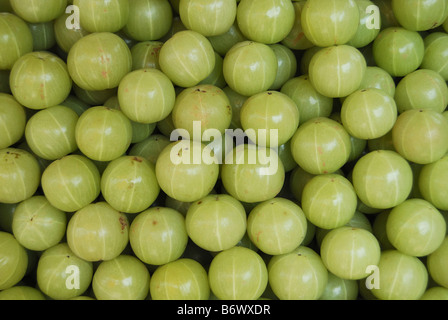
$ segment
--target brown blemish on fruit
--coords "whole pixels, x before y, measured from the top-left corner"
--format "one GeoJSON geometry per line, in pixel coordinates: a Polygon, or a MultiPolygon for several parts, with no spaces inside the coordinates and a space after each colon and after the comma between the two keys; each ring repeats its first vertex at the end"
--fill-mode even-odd
{"type": "Polygon", "coordinates": [[[124,230],[127,226],[128,225],[125,217],[121,216],[120,215],[119,221],[121,225],[121,226],[122,234],[124,230]]]}
{"type": "Polygon", "coordinates": [[[135,157],[131,160],[141,163],[144,161],[142,159],[138,157],[135,157]]]}
{"type": "Polygon", "coordinates": [[[198,205],[202,204],[202,201],[200,201],[197,203],[198,205]]]}
{"type": "Polygon", "coordinates": [[[263,231],[258,231],[256,235],[256,241],[259,242],[259,238],[262,232],[263,231]]]}
{"type": "Polygon", "coordinates": [[[152,223],[154,226],[157,225],[158,222],[155,220],[153,220],[152,223]]]}

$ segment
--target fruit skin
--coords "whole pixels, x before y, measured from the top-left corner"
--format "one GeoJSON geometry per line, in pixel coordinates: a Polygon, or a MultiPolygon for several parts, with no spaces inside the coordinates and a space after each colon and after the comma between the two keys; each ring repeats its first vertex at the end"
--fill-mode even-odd
{"type": "Polygon", "coordinates": [[[93,267],[92,263],[84,260],[76,255],[70,248],[66,242],[62,242],[44,251],[38,260],[36,272],[37,284],[40,290],[46,295],[55,300],[64,300],[73,298],[81,295],[87,290],[91,283],[93,272],[93,267]],[[79,284],[75,279],[76,277],[79,281],[79,284]]]}
{"type": "Polygon", "coordinates": [[[351,144],[349,135],[341,124],[334,120],[324,117],[315,117],[300,125],[291,140],[291,151],[294,159],[300,167],[309,173],[314,174],[318,174],[333,173],[342,167],[348,160],[351,150],[351,144]]]}
{"type": "Polygon", "coordinates": [[[238,6],[236,19],[241,32],[250,40],[267,44],[273,44],[281,41],[288,35],[294,25],[295,13],[294,7],[291,1],[285,0],[259,0],[255,2],[250,0],[241,0],[238,6]]]}
{"type": "Polygon", "coordinates": [[[210,287],[214,295],[220,299],[225,300],[256,300],[261,296],[266,288],[268,281],[268,273],[265,263],[259,254],[250,249],[243,247],[236,246],[230,249],[222,251],[214,257],[210,265],[208,275],[210,287]]]}
{"type": "Polygon", "coordinates": [[[238,200],[249,203],[254,203],[268,200],[278,195],[282,188],[285,178],[285,172],[284,167],[277,154],[273,149],[245,144],[238,146],[228,153],[221,168],[221,179],[226,191],[238,200]],[[263,158],[265,154],[267,159],[263,158]]]}
{"type": "Polygon", "coordinates": [[[11,233],[0,231],[0,247],[2,254],[0,269],[0,290],[4,290],[12,287],[19,283],[25,275],[27,270],[28,262],[28,257],[27,253],[25,249],[15,238],[11,233]]]}
{"type": "Polygon", "coordinates": [[[140,123],[148,124],[155,123],[164,119],[172,112],[176,98],[174,85],[168,77],[159,70],[152,68],[145,68],[129,72],[120,82],[117,93],[121,111],[131,120],[140,123]]]}
{"type": "Polygon", "coordinates": [[[247,219],[245,210],[242,204],[232,196],[225,194],[220,195],[209,195],[191,204],[188,209],[185,221],[187,233],[192,241],[200,247],[208,251],[217,252],[228,249],[238,244],[246,233],[247,219]]]}
{"type": "Polygon", "coordinates": [[[418,32],[405,29],[401,27],[390,27],[380,31],[380,32],[373,42],[373,56],[377,66],[387,71],[392,77],[402,77],[416,70],[422,63],[424,55],[424,43],[423,39],[418,32]]]}
{"type": "Polygon", "coordinates": [[[403,0],[392,0],[392,10],[395,17],[399,24],[408,30],[417,31],[424,31],[433,29],[443,24],[443,22],[448,18],[448,4],[442,0],[433,1],[403,0]]]}
{"type": "Polygon", "coordinates": [[[133,39],[139,41],[159,40],[168,33],[173,21],[173,13],[168,0],[159,0],[155,1],[151,0],[136,0],[132,1],[129,1],[129,18],[123,29],[124,33],[133,39]]]}
{"type": "Polygon", "coordinates": [[[344,279],[355,280],[359,280],[365,278],[369,274],[365,272],[369,266],[376,266],[380,260],[381,252],[379,242],[373,234],[365,229],[344,226],[332,230],[323,238],[321,246],[321,256],[324,264],[330,272],[344,279]]]}
{"type": "Polygon", "coordinates": [[[424,37],[425,51],[423,60],[420,68],[433,70],[437,72],[442,76],[445,81],[448,81],[448,65],[444,65],[443,61],[444,62],[448,53],[448,34],[443,32],[434,32],[424,37]]]}
{"type": "Polygon", "coordinates": [[[149,292],[150,274],[145,264],[135,257],[130,255],[124,254],[110,260],[101,262],[93,275],[92,284],[92,288],[96,298],[99,300],[143,300],[147,297],[149,292]]]}
{"type": "Polygon", "coordinates": [[[51,160],[55,160],[74,152],[78,149],[75,137],[75,132],[76,124],[79,118],[75,111],[62,105],[58,105],[40,111],[35,114],[28,120],[25,131],[26,141],[33,152],[42,159],[51,160]]]}
{"type": "Polygon", "coordinates": [[[184,252],[186,248],[188,240],[188,235],[186,229],[184,216],[176,210],[164,207],[151,207],[136,216],[131,224],[129,237],[131,247],[135,255],[142,261],[147,264],[156,265],[162,265],[176,260],[180,258],[184,252]]]}
{"type": "Polygon", "coordinates": [[[273,255],[289,253],[301,245],[306,235],[307,227],[307,222],[306,217],[301,208],[295,203],[287,199],[278,197],[258,204],[255,208],[250,211],[247,222],[247,232],[250,239],[260,250],[267,254],[273,255]]]}
{"type": "Polygon", "coordinates": [[[209,40],[199,33],[191,30],[185,30],[176,33],[164,43],[159,54],[159,62],[161,70],[168,76],[175,85],[185,88],[191,87],[196,85],[203,80],[213,71],[215,64],[215,54],[212,46],[209,40]]]}
{"type": "Polygon", "coordinates": [[[440,247],[432,253],[427,257],[427,269],[431,277],[436,283],[445,288],[448,288],[448,272],[446,267],[448,260],[448,235],[444,240],[440,247]]]}
{"type": "Polygon", "coordinates": [[[80,117],[76,125],[75,132],[76,142],[80,151],[90,159],[98,161],[111,161],[118,158],[124,154],[132,143],[132,123],[121,111],[101,106],[96,107],[92,107],[85,111],[80,117]]]}
{"type": "Polygon", "coordinates": [[[397,152],[409,161],[419,164],[428,164],[438,160],[444,156],[448,151],[448,121],[441,113],[430,109],[410,109],[400,114],[397,119],[392,130],[393,144],[397,152]]]}
{"type": "Polygon", "coordinates": [[[49,22],[55,19],[61,15],[64,11],[67,6],[67,0],[38,0],[31,3],[27,1],[14,0],[10,0],[10,3],[15,13],[20,17],[26,21],[32,23],[42,23],[49,22]]]}
{"type": "Polygon", "coordinates": [[[207,37],[218,36],[223,34],[228,31],[235,21],[237,10],[237,5],[236,1],[218,0],[181,0],[179,3],[179,11],[180,17],[184,25],[189,29],[198,32],[207,37]]]}
{"type": "Polygon", "coordinates": [[[356,34],[360,21],[358,5],[355,0],[308,0],[303,9],[301,14],[302,26],[305,35],[315,46],[324,47],[346,44],[356,34]]]}
{"type": "Polygon", "coordinates": [[[269,283],[275,295],[282,300],[318,300],[324,292],[328,279],[328,272],[324,265],[320,256],[311,248],[304,246],[300,246],[292,252],[287,254],[277,255],[271,258],[268,264],[269,283]]]}
{"type": "Polygon", "coordinates": [[[0,70],[10,70],[18,59],[22,56],[33,51],[33,40],[31,32],[26,22],[16,15],[11,13],[4,12],[0,12],[0,30],[1,28],[0,39],[1,48],[0,55],[0,70]]]}
{"type": "Polygon", "coordinates": [[[413,182],[413,174],[409,163],[401,156],[397,152],[388,150],[376,150],[368,153],[360,158],[356,163],[352,172],[352,182],[359,199],[366,205],[372,208],[383,209],[388,209],[396,206],[406,200],[411,191],[413,182]]]}
{"type": "Polygon", "coordinates": [[[4,290],[0,292],[0,300],[22,300],[26,301],[35,300],[46,300],[45,296],[43,295],[41,291],[35,288],[27,286],[20,286],[18,285],[5,290],[4,290]]]}
{"type": "Polygon", "coordinates": [[[448,178],[448,155],[445,155],[440,159],[432,163],[427,164],[422,167],[418,177],[418,188],[423,198],[428,201],[440,210],[448,210],[448,200],[444,191],[445,189],[445,184],[448,178]]]}
{"type": "Polygon", "coordinates": [[[41,170],[39,164],[34,156],[29,152],[22,149],[14,148],[8,148],[0,150],[0,161],[2,164],[0,167],[0,202],[5,203],[18,203],[29,198],[35,194],[39,186],[41,177],[41,170]]]}
{"type": "Polygon", "coordinates": [[[358,89],[363,79],[367,65],[364,57],[359,50],[351,46],[345,45],[335,45],[323,48],[315,53],[312,57],[309,66],[309,77],[312,84],[318,92],[325,96],[332,98],[340,98],[345,97],[352,93],[358,89]]]}
{"type": "Polygon", "coordinates": [[[15,98],[12,95],[4,93],[0,93],[0,124],[1,122],[0,131],[0,150],[11,146],[20,140],[25,132],[25,128],[27,121],[25,110],[23,106],[19,104],[15,98]]]}
{"type": "Polygon", "coordinates": [[[97,91],[116,88],[124,76],[132,70],[132,56],[129,48],[122,38],[115,34],[108,32],[97,32],[85,36],[80,39],[73,45],[68,54],[67,61],[68,70],[73,82],[81,88],[85,90],[97,91]]]}
{"type": "Polygon", "coordinates": [[[219,173],[219,165],[216,159],[209,163],[200,157],[204,154],[210,154],[210,149],[203,144],[199,142],[191,140],[183,140],[171,143],[159,154],[156,164],[156,173],[157,179],[162,190],[169,196],[177,200],[187,202],[197,201],[210,193],[217,181],[219,173]]]}
{"type": "Polygon", "coordinates": [[[409,199],[398,205],[391,210],[387,220],[386,227],[387,236],[392,245],[403,253],[413,256],[422,257],[430,254],[440,247],[446,235],[446,224],[444,219],[440,212],[429,202],[422,199],[415,198],[409,199]]]}
{"type": "Polygon", "coordinates": [[[70,220],[67,226],[67,242],[70,248],[77,256],[86,261],[93,261],[110,260],[119,256],[125,248],[129,240],[129,224],[126,215],[114,209],[106,202],[96,202],[88,205],[77,211],[70,220]]]}
{"type": "Polygon", "coordinates": [[[423,263],[418,258],[404,254],[397,250],[386,250],[381,253],[381,257],[378,265],[378,272],[379,277],[376,281],[380,288],[373,288],[371,291],[375,297],[381,300],[417,300],[422,296],[426,289],[428,281],[428,273],[423,263]]]}
{"type": "Polygon", "coordinates": [[[223,62],[223,72],[224,78],[230,88],[241,95],[248,97],[261,92],[266,91],[274,84],[278,69],[278,63],[277,58],[273,50],[268,45],[261,43],[247,40],[239,42],[232,46],[225,56],[223,62]]]}
{"type": "Polygon", "coordinates": [[[152,300],[208,300],[210,295],[210,289],[207,272],[201,264],[195,260],[187,258],[182,258],[159,267],[158,267],[152,275],[150,283],[150,292],[152,300]]]}
{"type": "Polygon", "coordinates": [[[11,70],[10,79],[10,85],[12,93],[19,103],[26,107],[39,110],[58,105],[64,101],[69,95],[72,88],[72,81],[69,75],[66,63],[60,58],[54,54],[44,51],[35,51],[24,55],[18,59],[11,70]]]}
{"type": "Polygon", "coordinates": [[[83,29],[91,33],[98,32],[117,32],[123,28],[127,23],[129,18],[130,2],[125,0],[113,0],[109,1],[101,0],[73,0],[73,4],[79,8],[79,12],[80,24],[83,29]]]}
{"type": "Polygon", "coordinates": [[[93,202],[100,195],[100,174],[98,169],[91,160],[84,156],[72,154],[64,157],[51,163],[45,170],[42,175],[41,183],[44,194],[53,206],[65,212],[74,212],[93,202]],[[84,188],[79,188],[80,184],[84,188]]]}
{"type": "Polygon", "coordinates": [[[101,191],[103,196],[108,203],[117,210],[126,213],[137,213],[146,210],[156,199],[159,194],[160,190],[155,173],[154,166],[148,160],[141,157],[133,156],[124,156],[110,162],[104,171],[101,178],[101,191]]]}
{"type": "Polygon", "coordinates": [[[445,81],[441,75],[435,71],[427,69],[420,69],[408,74],[400,80],[396,87],[395,95],[394,97],[398,108],[398,112],[401,113],[407,110],[416,109],[430,109],[442,113],[446,108],[448,104],[448,87],[445,81]]]}

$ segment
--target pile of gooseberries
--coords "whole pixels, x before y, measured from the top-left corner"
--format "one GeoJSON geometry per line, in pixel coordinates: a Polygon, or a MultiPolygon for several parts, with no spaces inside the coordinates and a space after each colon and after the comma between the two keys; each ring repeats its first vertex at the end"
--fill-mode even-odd
{"type": "Polygon", "coordinates": [[[448,300],[448,2],[415,0],[0,0],[0,300],[213,300],[374,300],[448,300]]]}

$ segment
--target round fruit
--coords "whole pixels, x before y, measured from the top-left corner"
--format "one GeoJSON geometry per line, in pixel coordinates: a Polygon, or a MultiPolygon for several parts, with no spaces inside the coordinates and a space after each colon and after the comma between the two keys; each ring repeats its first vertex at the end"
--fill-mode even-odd
{"type": "Polygon", "coordinates": [[[54,29],[54,21],[48,21],[50,22],[38,23],[29,23],[28,25],[32,33],[33,39],[33,51],[40,51],[51,50],[55,46],[56,42],[55,34],[54,29]]]}
{"type": "Polygon", "coordinates": [[[417,31],[424,31],[433,29],[443,24],[443,23],[448,17],[448,4],[443,0],[428,1],[410,0],[392,0],[392,10],[395,17],[399,24],[408,30],[417,31]]]}
{"type": "Polygon", "coordinates": [[[27,121],[24,107],[18,103],[16,99],[12,95],[4,93],[0,93],[0,150],[11,146],[17,142],[21,139],[25,131],[26,121],[27,121]]]}
{"type": "Polygon", "coordinates": [[[294,24],[295,16],[295,11],[292,2],[288,0],[259,0],[256,2],[249,0],[241,0],[238,6],[237,13],[237,23],[242,33],[250,40],[267,44],[273,44],[282,41],[290,32],[294,24]]]}
{"type": "Polygon", "coordinates": [[[111,260],[101,262],[93,275],[92,284],[93,293],[98,300],[143,300],[147,297],[149,292],[150,274],[145,264],[135,257],[130,255],[121,255],[111,260]]]}
{"type": "Polygon", "coordinates": [[[45,170],[42,175],[42,188],[45,195],[49,202],[55,207],[66,212],[73,212],[79,210],[94,201],[100,193],[100,175],[98,169],[92,161],[85,157],[80,155],[68,155],[51,163],[45,170]]]}
{"type": "Polygon", "coordinates": [[[222,300],[255,300],[261,297],[268,283],[268,273],[265,263],[259,254],[248,248],[236,246],[230,249],[222,251],[215,256],[212,261],[209,268],[208,277],[211,290],[216,297],[222,300]]]}
{"type": "Polygon", "coordinates": [[[219,195],[209,195],[197,201],[192,203],[187,212],[185,221],[186,225],[186,229],[189,237],[196,245],[208,251],[215,252],[229,249],[238,244],[246,232],[246,212],[242,204],[230,195],[223,194],[219,195]]]}
{"type": "Polygon", "coordinates": [[[305,35],[315,46],[326,47],[345,44],[355,36],[360,22],[360,16],[357,1],[351,0],[308,0],[302,11],[302,26],[305,35]]]}
{"type": "Polygon", "coordinates": [[[156,163],[156,173],[157,179],[162,190],[169,196],[177,200],[188,202],[196,201],[208,195],[215,185],[218,178],[219,170],[219,165],[215,157],[210,155],[210,149],[203,144],[195,141],[182,140],[177,142],[173,142],[164,149],[160,154],[156,163]]]}
{"type": "Polygon", "coordinates": [[[150,292],[152,300],[208,300],[210,295],[210,289],[207,272],[200,263],[192,259],[186,258],[182,258],[159,267],[155,271],[152,275],[150,282],[150,292]]]}
{"type": "Polygon", "coordinates": [[[87,290],[91,283],[93,272],[93,267],[92,263],[84,260],[76,255],[70,248],[67,243],[61,243],[44,251],[38,260],[37,269],[37,284],[40,290],[46,295],[53,299],[60,300],[70,299],[81,295],[87,290]]]}
{"type": "Polygon", "coordinates": [[[227,53],[224,58],[223,65],[223,75],[229,87],[238,93],[244,96],[250,96],[268,90],[274,83],[278,69],[278,63],[277,58],[273,50],[268,45],[252,41],[241,41],[234,45],[227,53]]]}
{"type": "Polygon", "coordinates": [[[77,144],[81,152],[89,158],[98,161],[110,161],[116,159],[124,154],[130,146],[132,138],[132,125],[129,119],[120,111],[115,109],[111,109],[103,106],[92,107],[85,111],[80,117],[76,125],[75,134],[77,144]]]}
{"type": "Polygon", "coordinates": [[[413,182],[413,173],[409,163],[404,158],[394,151],[386,150],[377,150],[368,153],[360,158],[356,163],[352,172],[352,182],[359,199],[366,205],[372,208],[383,209],[392,208],[406,200],[411,191],[413,182]]]}
{"type": "Polygon", "coordinates": [[[191,30],[185,30],[176,33],[169,39],[165,42],[160,51],[159,58],[159,62],[161,69],[171,80],[175,85],[186,88],[194,86],[204,79],[213,71],[215,64],[215,54],[212,46],[209,40],[199,33],[191,30]]]}
{"type": "Polygon", "coordinates": [[[142,157],[150,161],[154,165],[155,165],[158,157],[165,147],[167,147],[171,142],[169,138],[161,134],[152,134],[146,139],[140,142],[133,145],[129,151],[129,155],[134,156],[142,157]]]}
{"type": "Polygon", "coordinates": [[[18,285],[5,290],[4,290],[0,292],[0,300],[10,300],[8,301],[14,300],[16,301],[21,300],[25,301],[38,300],[46,300],[45,296],[43,295],[41,291],[35,288],[27,286],[20,286],[18,285]]]}
{"type": "Polygon", "coordinates": [[[371,291],[375,297],[381,300],[418,300],[426,290],[428,281],[428,273],[423,263],[416,257],[410,256],[395,250],[388,250],[382,252],[377,271],[378,279],[376,279],[378,288],[374,287],[371,291]]]}
{"type": "Polygon", "coordinates": [[[63,238],[65,234],[67,223],[66,213],[52,206],[44,196],[33,196],[19,204],[14,212],[12,227],[14,235],[21,245],[30,250],[37,251],[43,251],[59,243],[63,238]]]}
{"type": "Polygon", "coordinates": [[[291,139],[298,127],[300,118],[299,111],[295,102],[290,97],[283,93],[276,91],[268,91],[256,94],[248,98],[244,103],[241,109],[240,116],[242,128],[245,132],[250,140],[259,146],[268,147],[277,147],[284,144],[291,139]]]}
{"type": "Polygon", "coordinates": [[[171,27],[173,20],[173,12],[168,0],[134,0],[129,2],[129,19],[123,29],[124,33],[133,39],[140,42],[143,41],[158,40],[168,33],[171,27]]]}
{"type": "Polygon", "coordinates": [[[425,51],[422,63],[420,68],[425,69],[429,69],[438,72],[442,77],[446,81],[448,81],[448,65],[444,63],[448,54],[448,34],[441,32],[435,32],[430,34],[424,38],[425,51]]]}
{"type": "Polygon", "coordinates": [[[385,70],[393,77],[402,77],[416,70],[421,65],[424,55],[424,41],[418,32],[405,29],[401,27],[390,27],[380,31],[373,43],[373,55],[377,66],[385,70]]]}
{"type": "Polygon", "coordinates": [[[320,117],[329,117],[333,109],[333,99],[320,94],[315,89],[311,83],[308,75],[302,75],[291,79],[284,83],[280,91],[290,97],[296,104],[299,111],[300,119],[300,123],[302,124],[313,118],[320,117]]]}
{"type": "Polygon", "coordinates": [[[359,291],[358,284],[357,280],[349,280],[338,277],[329,272],[328,275],[328,281],[324,291],[319,300],[357,300],[359,291]]]}
{"type": "Polygon", "coordinates": [[[63,52],[68,53],[74,44],[80,39],[85,36],[90,33],[79,25],[79,29],[77,28],[67,28],[66,24],[67,20],[72,17],[72,13],[64,13],[57,18],[54,22],[54,34],[56,43],[63,52]]]}
{"type": "Polygon", "coordinates": [[[301,125],[291,139],[291,151],[295,160],[300,167],[311,174],[316,174],[333,173],[342,167],[348,160],[351,150],[350,136],[341,124],[336,121],[329,118],[322,117],[318,117],[309,120],[301,125]]]}
{"type": "Polygon", "coordinates": [[[255,208],[250,211],[247,222],[247,232],[250,239],[260,250],[267,254],[272,255],[284,254],[291,252],[302,244],[307,232],[307,222],[306,217],[302,210],[296,203],[284,198],[272,198],[274,199],[260,203],[255,208]]]}
{"type": "Polygon", "coordinates": [[[167,76],[159,70],[152,68],[146,68],[133,71],[125,76],[120,83],[118,89],[118,98],[121,111],[131,120],[140,123],[150,124],[160,121],[167,117],[173,109],[176,97],[175,90],[173,84],[167,76]]]}
{"type": "Polygon", "coordinates": [[[132,69],[134,71],[140,69],[145,69],[152,68],[160,70],[159,58],[160,50],[164,43],[160,41],[144,41],[136,44],[131,48],[131,52],[133,64],[132,69]]]}
{"type": "MultiPolygon", "coordinates": [[[[359,10],[360,21],[356,32],[354,36],[349,40],[347,44],[353,46],[357,48],[361,48],[366,46],[373,42],[376,37],[380,31],[380,27],[372,25],[372,12],[370,9],[375,5],[372,1],[368,0],[355,0],[359,10]]],[[[374,24],[377,21],[373,21],[374,24]]]]}
{"type": "Polygon", "coordinates": [[[18,203],[29,198],[34,195],[40,185],[41,171],[39,164],[35,157],[27,151],[15,148],[0,149],[0,163],[2,164],[0,167],[0,202],[5,203],[18,203]]]}
{"type": "Polygon", "coordinates": [[[33,38],[30,30],[27,24],[20,18],[14,14],[5,12],[0,12],[0,42],[1,46],[0,55],[0,70],[10,70],[18,59],[22,56],[33,51],[33,38]]]}
{"type": "Polygon", "coordinates": [[[373,88],[364,89],[358,90],[348,96],[344,101],[341,110],[341,120],[344,127],[350,135],[356,138],[365,140],[378,138],[383,136],[389,132],[393,127],[397,118],[397,106],[395,100],[383,90],[373,88]]]}
{"type": "Polygon", "coordinates": [[[27,1],[14,0],[10,0],[10,3],[14,11],[14,13],[26,21],[30,23],[42,23],[51,21],[63,14],[67,6],[67,0],[36,0],[31,3],[27,1]]]}
{"type": "Polygon", "coordinates": [[[96,32],[85,36],[78,40],[71,48],[67,58],[67,64],[70,75],[77,86],[85,90],[99,91],[102,90],[116,88],[124,76],[132,70],[132,56],[129,48],[123,39],[115,34],[107,32],[96,32]]]}
{"type": "Polygon", "coordinates": [[[434,301],[437,300],[447,300],[448,298],[448,288],[446,288],[435,286],[437,287],[432,287],[426,290],[424,294],[421,296],[420,300],[430,300],[434,301]]]}
{"type": "Polygon", "coordinates": [[[99,202],[87,205],[73,215],[68,224],[67,229],[67,242],[71,250],[79,257],[84,260],[89,261],[111,260],[119,256],[128,244],[129,236],[128,220],[124,213],[119,212],[111,207],[107,202],[99,202]]]}
{"type": "Polygon", "coordinates": [[[101,192],[106,201],[116,210],[127,213],[137,213],[146,210],[156,199],[159,194],[160,190],[155,173],[154,165],[144,158],[135,156],[124,156],[110,162],[103,173],[101,179],[101,192]]]}
{"type": "Polygon", "coordinates": [[[207,37],[216,53],[217,53],[223,57],[225,56],[227,52],[231,49],[231,47],[240,42],[247,40],[247,39],[241,32],[239,28],[236,19],[235,21],[226,32],[220,35],[215,36],[207,37]]]}
{"type": "Polygon", "coordinates": [[[393,78],[389,73],[382,69],[376,66],[367,66],[365,74],[360,86],[359,89],[365,89],[374,88],[382,90],[388,94],[392,97],[394,97],[396,88],[395,82],[393,78]]]}
{"type": "Polygon", "coordinates": [[[12,287],[19,283],[22,280],[26,273],[28,265],[28,255],[26,250],[17,240],[13,235],[7,232],[0,231],[0,247],[2,255],[0,267],[0,290],[4,290],[12,287]]]}
{"type": "Polygon", "coordinates": [[[310,48],[315,45],[305,36],[302,25],[302,17],[301,15],[306,1],[301,0],[299,1],[294,1],[293,4],[295,12],[295,18],[293,26],[291,30],[287,36],[281,41],[282,44],[293,50],[305,50],[310,48]]]}
{"type": "Polygon", "coordinates": [[[291,79],[296,75],[297,71],[297,59],[294,53],[291,49],[284,45],[279,43],[269,45],[273,50],[277,58],[278,64],[277,73],[276,78],[270,89],[273,90],[279,90],[285,82],[291,79]]]}
{"type": "Polygon", "coordinates": [[[137,215],[131,223],[129,238],[131,247],[135,255],[142,261],[147,264],[156,265],[163,265],[176,260],[180,258],[184,252],[188,241],[188,236],[185,225],[185,219],[183,215],[174,209],[161,207],[152,207],[137,215]]]}
{"type": "Polygon", "coordinates": [[[448,260],[448,236],[447,236],[439,248],[427,257],[427,269],[432,279],[438,284],[448,289],[448,271],[446,267],[448,260]]]}
{"type": "Polygon", "coordinates": [[[312,84],[318,92],[325,96],[333,98],[341,97],[345,97],[352,93],[358,89],[364,77],[366,66],[366,60],[359,50],[351,46],[345,45],[338,45],[324,48],[315,53],[311,59],[309,67],[309,77],[312,84]]]}
{"type": "Polygon", "coordinates": [[[448,210],[448,199],[444,191],[446,182],[448,178],[448,155],[445,155],[440,159],[432,163],[427,164],[422,167],[417,181],[419,190],[423,198],[428,201],[432,204],[437,208],[441,210],[448,210]]]}
{"type": "Polygon", "coordinates": [[[337,276],[344,279],[355,280],[359,280],[368,276],[368,267],[377,265],[380,260],[381,251],[379,243],[375,236],[370,232],[364,229],[345,226],[331,230],[323,239],[321,246],[321,255],[323,262],[329,271],[337,276]]]}
{"type": "Polygon", "coordinates": [[[68,107],[60,105],[51,107],[40,111],[33,115],[27,122],[25,133],[26,140],[29,146],[34,153],[41,158],[48,160],[56,160],[77,150],[78,148],[75,137],[75,130],[78,119],[77,113],[68,107]]]}
{"type": "Polygon", "coordinates": [[[218,36],[223,34],[228,31],[235,21],[237,10],[237,5],[236,1],[220,0],[182,0],[179,4],[179,11],[180,17],[184,25],[189,29],[197,32],[207,37],[212,36],[218,36]]]}
{"type": "Polygon", "coordinates": [[[392,130],[393,145],[399,154],[409,161],[420,164],[428,164],[438,160],[444,156],[448,151],[448,121],[441,113],[430,109],[412,109],[404,112],[399,115],[395,124],[392,130]]]}
{"type": "Polygon", "coordinates": [[[421,257],[429,255],[437,249],[442,243],[445,237],[447,227],[444,219],[440,212],[429,202],[422,199],[415,198],[409,199],[398,205],[392,209],[388,217],[386,227],[387,236],[392,245],[401,252],[413,256],[421,257]]]}
{"type": "Polygon", "coordinates": [[[399,81],[396,87],[395,98],[399,113],[412,109],[431,109],[441,113],[445,110],[448,104],[448,87],[445,81],[440,74],[435,71],[427,69],[419,69],[407,75],[399,81]]]}
{"type": "Polygon", "coordinates": [[[20,104],[31,109],[42,109],[57,105],[63,102],[69,95],[72,88],[72,82],[69,75],[66,63],[56,55],[43,51],[41,52],[32,52],[24,55],[18,59],[11,70],[10,79],[11,90],[14,96],[20,104]]]}
{"type": "Polygon", "coordinates": [[[282,188],[285,178],[285,173],[283,165],[279,158],[277,153],[272,149],[259,146],[245,144],[241,144],[226,154],[225,160],[221,168],[221,177],[224,188],[227,192],[238,200],[248,203],[254,203],[268,200],[278,195],[282,188]]]}
{"type": "Polygon", "coordinates": [[[73,0],[73,4],[79,8],[79,18],[81,27],[91,33],[98,32],[117,32],[125,26],[129,18],[129,12],[130,2],[126,0],[73,0]]]}
{"type": "Polygon", "coordinates": [[[274,294],[281,300],[318,300],[322,295],[326,287],[328,279],[328,272],[324,265],[320,256],[315,251],[308,247],[300,246],[292,252],[285,254],[273,256],[268,263],[269,280],[269,284],[274,294]]]}
{"type": "Polygon", "coordinates": [[[202,84],[182,90],[177,96],[172,113],[172,120],[176,129],[180,129],[179,133],[185,139],[199,141],[208,141],[210,137],[203,135],[210,133],[211,129],[216,131],[220,135],[224,134],[225,130],[229,128],[232,117],[232,110],[229,99],[223,90],[216,86],[206,84],[202,84]],[[185,131],[186,137],[182,132],[185,131]]]}
{"type": "Polygon", "coordinates": [[[302,193],[301,202],[302,208],[308,220],[319,228],[330,229],[341,227],[348,223],[354,216],[357,206],[357,196],[353,187],[349,180],[338,174],[326,174],[324,175],[318,175],[310,179],[308,183],[304,186],[302,193]]]}

